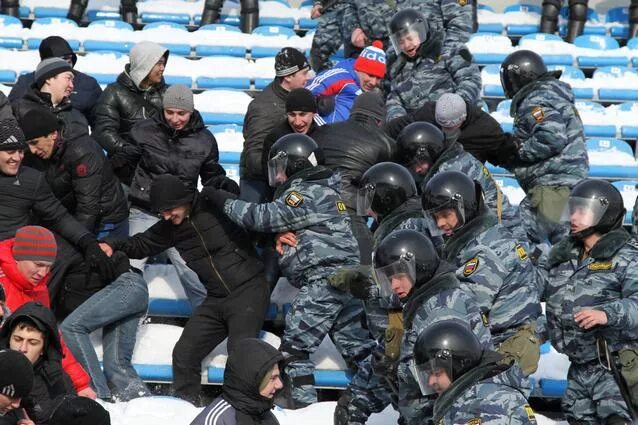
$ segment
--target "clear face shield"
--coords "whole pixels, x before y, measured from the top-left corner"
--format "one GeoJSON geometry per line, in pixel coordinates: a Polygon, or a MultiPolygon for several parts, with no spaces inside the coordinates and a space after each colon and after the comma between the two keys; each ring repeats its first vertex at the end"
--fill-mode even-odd
{"type": "Polygon", "coordinates": [[[411,361],[411,371],[419,386],[421,392],[423,396],[427,396],[435,394],[440,394],[448,388],[453,379],[452,374],[452,355],[446,350],[442,350],[442,352],[435,358],[429,360],[422,364],[418,364],[414,358],[411,361]]]}
{"type": "Polygon", "coordinates": [[[569,225],[571,233],[576,233],[597,225],[603,217],[609,205],[608,200],[597,198],[598,199],[575,197],[569,197],[567,204],[561,216],[560,223],[569,225]]]}
{"type": "Polygon", "coordinates": [[[375,279],[379,289],[380,296],[384,298],[390,298],[392,295],[396,295],[400,298],[406,297],[416,283],[416,269],[414,256],[410,253],[405,253],[398,261],[382,267],[375,268],[375,279]]]}
{"type": "Polygon", "coordinates": [[[403,27],[397,31],[390,35],[390,40],[397,55],[404,54],[409,57],[414,57],[418,52],[419,46],[427,40],[427,32],[425,23],[421,21],[417,21],[407,26],[403,27]]]}
{"type": "Polygon", "coordinates": [[[286,171],[288,161],[288,157],[286,152],[281,151],[268,161],[268,173],[269,185],[272,187],[276,187],[282,184],[287,180],[286,171]]]}
{"type": "Polygon", "coordinates": [[[375,186],[372,184],[366,184],[365,186],[357,190],[356,207],[356,211],[358,216],[368,216],[371,209],[375,193],[375,186]]]}
{"type": "Polygon", "coordinates": [[[461,194],[455,194],[453,199],[438,207],[429,209],[424,211],[424,215],[431,235],[435,237],[438,236],[451,236],[455,230],[461,228],[465,223],[465,215],[463,200],[461,194]]]}

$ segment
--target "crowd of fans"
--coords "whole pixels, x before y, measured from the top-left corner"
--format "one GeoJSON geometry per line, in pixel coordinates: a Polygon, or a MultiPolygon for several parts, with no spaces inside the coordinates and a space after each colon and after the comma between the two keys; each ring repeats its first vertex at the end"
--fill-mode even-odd
{"type": "MultiPolygon", "coordinates": [[[[153,42],[137,42],[122,73],[102,91],[94,78],[73,69],[77,57],[63,37],[44,38],[40,46],[41,61],[33,73],[21,76],[8,98],[0,94],[0,302],[3,319],[0,337],[0,425],[108,423],[108,413],[91,399],[124,401],[150,394],[131,363],[139,324],[148,307],[148,289],[142,273],[148,258],[166,252],[194,311],[173,351],[173,394],[200,406],[207,405],[200,392],[201,361],[227,337],[229,355],[222,394],[192,424],[276,424],[272,404],[294,409],[318,402],[311,355],[329,335],[353,373],[349,387],[340,397],[334,415],[335,424],[361,424],[390,405],[399,411],[401,424],[442,423],[536,424],[527,377],[537,369],[542,341],[548,340],[572,361],[562,408],[570,424],[630,424],[638,404],[638,242],[623,227],[625,211],[620,193],[609,182],[589,179],[583,126],[575,108],[572,89],[532,51],[517,50],[501,64],[501,80],[506,96],[512,100],[513,133],[506,133],[482,107],[480,72],[465,44],[476,22],[476,7],[464,0],[435,2],[397,2],[398,12],[384,2],[317,2],[312,13],[320,22],[309,61],[302,52],[287,46],[275,56],[275,79],[251,101],[244,122],[239,185],[224,173],[214,135],[206,128],[188,87],[166,84],[162,75],[170,59],[168,50],[153,42]],[[285,330],[278,350],[256,339],[263,325],[272,289],[281,275],[299,290],[285,318],[285,330]],[[486,161],[512,171],[526,195],[519,206],[512,205],[485,166],[486,161]],[[103,360],[102,367],[88,335],[102,328],[103,360]],[[343,41],[352,57],[331,66],[329,57],[343,41]]],[[[206,1],[211,21],[217,20],[222,1],[206,1]]],[[[252,5],[242,3],[242,17],[253,26],[252,5]]],[[[71,8],[80,17],[87,2],[73,2],[71,8]]]]}

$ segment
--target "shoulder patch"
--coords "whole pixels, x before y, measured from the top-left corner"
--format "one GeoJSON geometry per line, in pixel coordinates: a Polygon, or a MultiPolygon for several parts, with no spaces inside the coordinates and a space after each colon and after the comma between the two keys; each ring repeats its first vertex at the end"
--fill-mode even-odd
{"type": "Polygon", "coordinates": [[[517,244],[515,248],[518,256],[521,261],[525,261],[529,258],[527,253],[523,246],[521,244],[517,244]]]}
{"type": "Polygon", "coordinates": [[[587,266],[588,270],[593,271],[611,270],[613,265],[611,259],[610,261],[600,262],[594,262],[590,264],[587,266]]]}
{"type": "Polygon", "coordinates": [[[293,208],[296,208],[302,205],[304,201],[304,197],[298,192],[296,191],[292,191],[287,195],[285,199],[285,203],[289,206],[293,208]]]}
{"type": "Polygon", "coordinates": [[[541,107],[539,106],[537,106],[532,109],[531,114],[535,121],[538,122],[542,121],[544,118],[544,113],[541,107]]]}
{"type": "Polygon", "coordinates": [[[525,412],[527,415],[529,420],[531,421],[535,421],[535,415],[533,410],[529,404],[526,404],[522,407],[524,407],[525,412]]]}
{"type": "Polygon", "coordinates": [[[471,275],[478,269],[479,264],[479,260],[476,256],[465,263],[463,270],[463,274],[466,278],[467,277],[471,275]]]}
{"type": "Polygon", "coordinates": [[[478,425],[483,424],[483,423],[482,419],[477,417],[477,418],[470,419],[470,420],[466,422],[466,425],[478,425]]]}
{"type": "Polygon", "coordinates": [[[464,6],[468,4],[468,0],[457,0],[457,2],[460,6],[464,6]]]}
{"type": "Polygon", "coordinates": [[[82,163],[78,165],[77,165],[75,170],[78,177],[85,177],[88,173],[88,167],[86,164],[82,163]]]}
{"type": "Polygon", "coordinates": [[[489,178],[491,175],[490,171],[486,168],[488,167],[483,166],[482,169],[482,173],[483,171],[484,176],[489,178]]]}
{"type": "Polygon", "coordinates": [[[336,207],[338,212],[342,213],[347,211],[347,208],[344,202],[340,200],[336,202],[336,207]]]}

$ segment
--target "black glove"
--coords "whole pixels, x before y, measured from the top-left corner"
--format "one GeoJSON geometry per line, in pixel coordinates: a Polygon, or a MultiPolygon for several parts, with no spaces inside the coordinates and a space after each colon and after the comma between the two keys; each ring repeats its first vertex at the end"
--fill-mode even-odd
{"type": "Polygon", "coordinates": [[[329,96],[319,96],[317,99],[317,110],[318,114],[323,115],[328,115],[334,112],[336,106],[335,97],[331,95],[329,96]]]}
{"type": "Polygon", "coordinates": [[[376,350],[372,352],[372,359],[371,364],[374,375],[382,377],[389,377],[396,376],[397,370],[397,362],[386,355],[382,352],[376,350]]]}
{"type": "Polygon", "coordinates": [[[77,245],[83,250],[85,260],[93,270],[95,268],[105,281],[112,282],[115,277],[115,268],[112,261],[100,248],[97,241],[92,234],[87,234],[79,240],[77,245]]]}
{"type": "Polygon", "coordinates": [[[219,175],[210,180],[210,184],[206,186],[211,186],[217,189],[220,189],[233,194],[238,195],[240,194],[240,189],[238,184],[234,180],[223,175],[219,175]]]}
{"type": "Polygon", "coordinates": [[[367,300],[373,297],[376,289],[376,286],[370,277],[370,268],[365,266],[361,266],[356,268],[342,268],[332,275],[328,276],[328,282],[334,287],[345,292],[349,292],[356,298],[363,300],[367,300]]]}
{"type": "Polygon", "coordinates": [[[223,210],[224,204],[227,199],[235,199],[238,197],[234,194],[226,191],[225,190],[217,189],[211,186],[207,186],[202,189],[201,195],[206,202],[211,206],[219,210],[223,210]]]}

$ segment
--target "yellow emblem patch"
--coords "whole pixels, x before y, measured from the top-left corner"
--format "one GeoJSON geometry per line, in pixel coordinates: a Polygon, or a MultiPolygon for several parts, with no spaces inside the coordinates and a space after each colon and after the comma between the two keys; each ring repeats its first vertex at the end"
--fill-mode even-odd
{"type": "Polygon", "coordinates": [[[287,195],[285,199],[285,203],[289,206],[293,208],[296,208],[302,205],[304,200],[303,196],[298,192],[294,191],[292,191],[287,195]]]}
{"type": "Polygon", "coordinates": [[[518,244],[515,248],[518,256],[521,261],[525,261],[529,258],[527,253],[522,245],[518,244]]]}
{"type": "Polygon", "coordinates": [[[468,0],[457,0],[457,2],[460,6],[464,6],[468,4],[468,0]]]}
{"type": "Polygon", "coordinates": [[[611,260],[606,262],[595,262],[588,265],[588,270],[592,271],[611,270],[612,268],[612,264],[611,260]]]}
{"type": "Polygon", "coordinates": [[[336,204],[337,211],[341,213],[346,212],[347,210],[345,203],[342,201],[337,201],[336,204]]]}
{"type": "Polygon", "coordinates": [[[535,415],[533,410],[529,404],[525,404],[524,407],[524,409],[530,421],[535,421],[535,415]]]}
{"type": "Polygon", "coordinates": [[[490,177],[491,175],[489,170],[484,166],[483,165],[482,171],[485,177],[490,177]]]}
{"type": "Polygon", "coordinates": [[[544,113],[541,107],[540,106],[536,106],[536,107],[532,109],[531,114],[537,123],[543,120],[544,118],[544,113]]]}
{"type": "Polygon", "coordinates": [[[477,269],[479,265],[479,260],[476,256],[465,263],[463,270],[463,274],[466,278],[467,277],[474,273],[477,269]]]}
{"type": "Polygon", "coordinates": [[[468,425],[479,425],[483,423],[481,418],[474,418],[470,420],[465,424],[468,425]]]}

